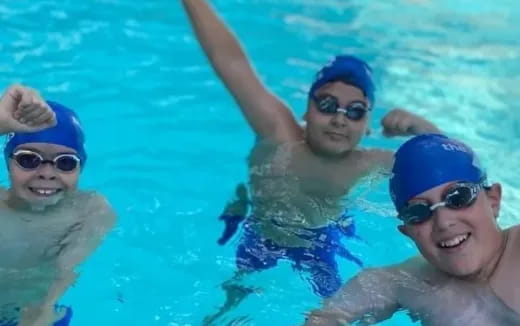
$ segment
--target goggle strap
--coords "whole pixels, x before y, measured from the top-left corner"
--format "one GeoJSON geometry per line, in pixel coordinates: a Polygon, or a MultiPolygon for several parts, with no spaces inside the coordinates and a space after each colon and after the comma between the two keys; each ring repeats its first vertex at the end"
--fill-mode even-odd
{"type": "Polygon", "coordinates": [[[430,206],[430,210],[433,212],[435,210],[440,207],[446,207],[446,201],[441,201],[443,202],[440,202],[430,206]]]}

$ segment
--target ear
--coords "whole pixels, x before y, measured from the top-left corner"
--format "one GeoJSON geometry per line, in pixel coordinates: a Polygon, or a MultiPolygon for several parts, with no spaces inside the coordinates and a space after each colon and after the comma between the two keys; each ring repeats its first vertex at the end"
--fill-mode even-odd
{"type": "Polygon", "coordinates": [[[370,127],[371,115],[371,111],[368,111],[367,116],[367,121],[366,125],[365,134],[367,136],[371,135],[372,132],[370,127]]]}
{"type": "Polygon", "coordinates": [[[497,183],[494,183],[489,190],[486,190],[486,194],[496,219],[499,216],[502,192],[501,184],[497,183]]]}
{"type": "Polygon", "coordinates": [[[408,230],[406,225],[398,225],[398,230],[399,230],[401,234],[405,235],[405,236],[410,238],[410,235],[409,230],[408,230]]]}

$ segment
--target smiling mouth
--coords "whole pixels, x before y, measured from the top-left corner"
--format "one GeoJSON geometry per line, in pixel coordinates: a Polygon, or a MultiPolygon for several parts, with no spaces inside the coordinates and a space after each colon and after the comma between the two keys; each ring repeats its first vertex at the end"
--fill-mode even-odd
{"type": "Polygon", "coordinates": [[[442,249],[451,249],[459,247],[469,239],[471,235],[471,233],[468,233],[464,234],[458,235],[450,239],[443,241],[437,242],[437,246],[442,249]]]}
{"type": "Polygon", "coordinates": [[[29,187],[29,190],[34,194],[38,196],[45,197],[49,197],[54,195],[62,191],[61,189],[55,188],[43,188],[29,187]]]}

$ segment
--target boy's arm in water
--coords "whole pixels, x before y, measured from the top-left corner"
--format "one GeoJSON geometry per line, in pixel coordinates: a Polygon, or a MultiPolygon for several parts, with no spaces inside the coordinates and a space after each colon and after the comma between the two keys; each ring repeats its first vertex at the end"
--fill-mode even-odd
{"type": "Polygon", "coordinates": [[[56,125],[56,118],[53,111],[35,90],[19,85],[11,85],[4,93],[0,99],[0,136],[12,132],[30,132],[45,129],[56,125]]]}
{"type": "Polygon", "coordinates": [[[325,301],[321,309],[312,311],[309,315],[306,320],[305,326],[343,326],[353,322],[362,320],[371,324],[390,318],[399,307],[396,281],[392,269],[369,269],[365,270],[350,280],[332,297],[325,301]]]}
{"type": "Polygon", "coordinates": [[[257,76],[238,40],[212,9],[205,0],[182,0],[183,4],[199,42],[215,71],[233,96],[240,107],[244,115],[252,128],[259,137],[268,139],[276,143],[303,139],[303,132],[289,108],[266,88],[257,76]]]}
{"type": "MultiPolygon", "coordinates": [[[[436,125],[422,117],[402,109],[394,109],[384,116],[381,122],[383,129],[383,134],[387,137],[408,136],[412,136],[429,133],[434,133],[441,134],[442,132],[436,125]]],[[[369,160],[373,163],[371,164],[374,169],[381,168],[386,171],[390,170],[393,164],[394,157],[393,159],[394,152],[380,149],[369,150],[369,160]]]]}
{"type": "Polygon", "coordinates": [[[51,285],[44,300],[36,306],[24,307],[22,310],[22,316],[20,322],[20,326],[38,325],[48,325],[57,318],[54,307],[56,303],[68,288],[77,279],[77,275],[74,269],[88,257],[98,247],[105,236],[113,227],[116,221],[116,215],[104,197],[97,194],[93,194],[89,201],[85,220],[72,225],[69,229],[66,235],[54,249],[56,253],[57,257],[56,263],[57,267],[57,273],[54,281],[51,285]]]}
{"type": "Polygon", "coordinates": [[[106,235],[114,226],[116,222],[116,215],[106,198],[99,194],[94,193],[90,195],[87,215],[83,223],[78,223],[72,226],[69,235],[62,240],[58,257],[57,262],[59,270],[64,271],[72,270],[86,259],[100,244],[106,235]]]}

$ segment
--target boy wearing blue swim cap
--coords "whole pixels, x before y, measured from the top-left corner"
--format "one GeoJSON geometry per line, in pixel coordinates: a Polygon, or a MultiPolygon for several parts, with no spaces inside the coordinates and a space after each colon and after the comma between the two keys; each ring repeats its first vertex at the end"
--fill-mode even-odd
{"type": "Polygon", "coordinates": [[[502,231],[497,224],[501,201],[501,184],[489,185],[475,153],[466,144],[439,134],[417,136],[406,143],[397,151],[389,189],[401,223],[399,231],[414,241],[421,255],[394,266],[365,270],[352,279],[334,296],[326,301],[323,308],[311,314],[305,325],[345,325],[352,322],[373,323],[387,319],[400,310],[407,310],[414,321],[419,321],[424,325],[454,326],[459,325],[485,326],[494,325],[520,325],[520,226],[515,226],[502,231]]]}
{"type": "MultiPolygon", "coordinates": [[[[244,273],[272,268],[281,259],[289,259],[299,271],[310,271],[313,289],[319,296],[330,296],[341,284],[335,257],[340,255],[361,266],[362,262],[340,245],[342,236],[354,234],[352,218],[344,212],[343,200],[353,186],[364,176],[383,167],[390,167],[393,155],[389,151],[357,149],[360,139],[367,133],[370,113],[374,106],[375,92],[371,69],[366,63],[358,58],[346,55],[338,56],[319,71],[309,91],[307,109],[304,118],[307,126],[302,126],[295,118],[287,105],[267,89],[256,75],[238,41],[204,0],[183,0],[183,4],[199,41],[211,64],[236,101],[258,138],[249,158],[251,200],[244,198],[222,217],[228,227],[219,243],[225,243],[244,219],[245,203],[250,203],[250,216],[244,223],[244,233],[237,251],[236,263],[239,271],[244,273]]],[[[403,110],[393,110],[382,121],[386,135],[407,135],[438,131],[434,124],[403,110]]]]}
{"type": "Polygon", "coordinates": [[[38,326],[49,325],[62,326],[69,325],[72,312],[69,308],[55,306],[57,301],[76,279],[75,268],[96,248],[115,221],[115,215],[103,196],[93,192],[77,190],[80,173],[86,162],[83,132],[78,118],[73,111],[55,102],[45,102],[35,91],[17,84],[7,89],[0,99],[0,135],[7,135],[4,154],[9,174],[10,185],[8,189],[0,188],[0,241],[0,312],[0,325],[38,326]]]}

